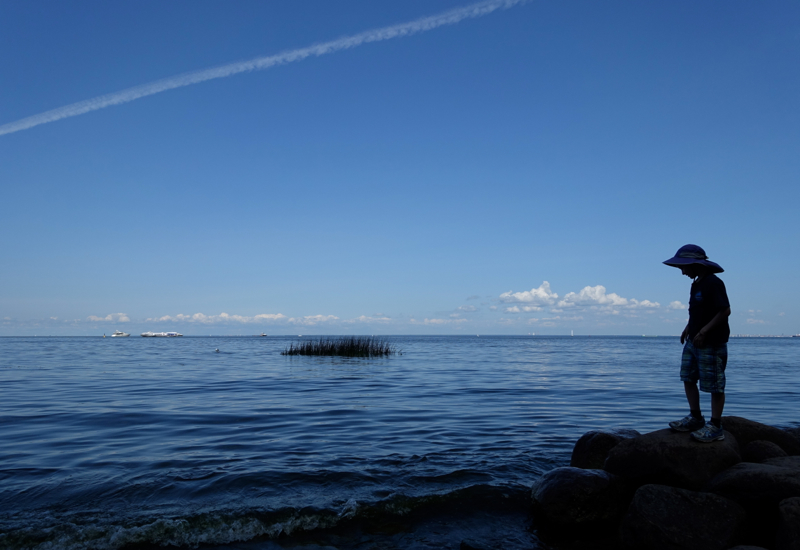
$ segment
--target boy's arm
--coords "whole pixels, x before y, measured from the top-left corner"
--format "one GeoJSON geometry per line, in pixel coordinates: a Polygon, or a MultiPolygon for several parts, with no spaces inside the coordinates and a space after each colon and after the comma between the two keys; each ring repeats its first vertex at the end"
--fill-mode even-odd
{"type": "Polygon", "coordinates": [[[684,344],[685,340],[687,340],[689,331],[689,325],[688,322],[682,333],[680,339],[681,344],[684,344]]]}
{"type": "Polygon", "coordinates": [[[693,340],[693,344],[698,347],[702,347],[707,333],[723,323],[731,313],[730,307],[725,308],[727,309],[720,310],[710,322],[698,331],[693,340]]]}

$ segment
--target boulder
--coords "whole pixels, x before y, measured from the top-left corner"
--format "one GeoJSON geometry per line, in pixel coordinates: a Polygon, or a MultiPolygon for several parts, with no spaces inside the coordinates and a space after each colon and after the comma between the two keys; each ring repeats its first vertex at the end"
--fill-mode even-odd
{"type": "Polygon", "coordinates": [[[602,470],[591,470],[569,467],[561,467],[548,472],[537,481],[532,490],[532,497],[535,515],[544,520],[546,525],[558,528],[569,527],[586,527],[618,520],[624,510],[626,502],[624,488],[618,478],[602,470]]]}
{"type": "Polygon", "coordinates": [[[734,435],[739,444],[742,448],[752,441],[762,440],[774,443],[780,447],[789,455],[800,455],[800,440],[793,435],[789,431],[767,425],[740,417],[732,416],[726,416],[722,418],[723,428],[734,435]]]}
{"type": "Polygon", "coordinates": [[[763,463],[768,464],[775,466],[792,470],[796,470],[800,471],[800,456],[787,456],[785,457],[778,457],[767,459],[763,463]]]}
{"type": "Polygon", "coordinates": [[[579,468],[590,469],[602,469],[609,452],[614,447],[623,440],[637,437],[641,435],[638,431],[631,429],[617,429],[615,430],[601,430],[588,432],[581,437],[574,446],[571,458],[570,466],[579,468]]]}
{"type": "Polygon", "coordinates": [[[777,550],[800,550],[800,498],[794,497],[782,501],[779,505],[779,523],[777,535],[777,550]]]}
{"type": "Polygon", "coordinates": [[[782,500],[793,497],[800,497],[800,468],[794,468],[795,461],[786,461],[797,457],[771,458],[760,464],[745,462],[740,463],[717,475],[708,485],[708,491],[731,499],[746,507],[760,508],[765,507],[776,507],[782,500]]]}
{"type": "Polygon", "coordinates": [[[651,484],[660,484],[689,489],[700,489],[716,475],[741,461],[736,439],[727,432],[724,440],[710,443],[701,443],[696,441],[687,433],[665,429],[645,434],[636,438],[624,440],[611,449],[604,466],[605,470],[636,485],[651,484]]]}
{"type": "Polygon", "coordinates": [[[784,428],[782,429],[791,435],[800,442],[800,426],[796,427],[790,427],[784,428]]]}
{"type": "Polygon", "coordinates": [[[743,461],[759,463],[767,459],[787,456],[787,453],[779,446],[773,442],[761,440],[755,440],[743,446],[741,452],[743,461]]]}
{"type": "Polygon", "coordinates": [[[800,457],[781,457],[769,459],[762,463],[742,462],[719,474],[708,485],[709,491],[735,501],[747,511],[746,535],[751,542],[766,546],[773,546],[779,522],[779,503],[787,498],[800,497],[800,457]]]}
{"type": "Polygon", "coordinates": [[[654,550],[724,550],[729,548],[736,540],[746,512],[733,501],[710,493],[703,493],[659,485],[644,485],[637,490],[621,525],[621,536],[623,543],[630,548],[654,550]]]}

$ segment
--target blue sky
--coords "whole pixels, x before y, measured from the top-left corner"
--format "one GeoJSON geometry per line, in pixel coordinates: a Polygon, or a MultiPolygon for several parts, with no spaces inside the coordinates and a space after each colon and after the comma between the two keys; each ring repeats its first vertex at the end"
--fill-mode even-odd
{"type": "MultiPolygon", "coordinates": [[[[556,2],[530,1],[438,28],[170,90],[122,104],[0,135],[0,335],[87,334],[177,329],[185,334],[452,334],[679,334],[685,324],[690,280],[660,263],[685,243],[696,243],[726,269],[733,333],[791,334],[800,332],[798,185],[800,173],[800,5],[795,2],[556,2]]],[[[185,73],[286,52],[470,6],[456,1],[88,2],[34,1],[0,3],[0,128],[39,113],[185,73]]]]}

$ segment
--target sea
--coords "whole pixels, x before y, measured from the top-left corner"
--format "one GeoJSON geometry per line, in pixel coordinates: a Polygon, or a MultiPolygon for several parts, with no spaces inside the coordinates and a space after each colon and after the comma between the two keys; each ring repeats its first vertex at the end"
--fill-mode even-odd
{"type": "MultiPolygon", "coordinates": [[[[679,373],[681,345],[677,337],[485,336],[385,336],[399,353],[383,358],[347,358],[280,355],[282,350],[309,338],[294,336],[145,338],[53,337],[0,337],[0,549],[79,549],[204,548],[216,550],[501,548],[508,549],[548,549],[530,518],[530,487],[545,471],[568,464],[575,441],[586,431],[630,427],[644,434],[688,413],[679,373]]],[[[777,426],[799,426],[800,338],[732,338],[729,347],[726,413],[777,426]]]]}

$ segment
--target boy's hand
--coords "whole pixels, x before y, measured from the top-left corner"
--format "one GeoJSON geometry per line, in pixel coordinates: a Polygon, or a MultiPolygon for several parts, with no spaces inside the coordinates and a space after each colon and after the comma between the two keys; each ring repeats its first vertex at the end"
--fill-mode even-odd
{"type": "Polygon", "coordinates": [[[701,329],[695,336],[692,341],[696,348],[697,347],[703,347],[703,343],[705,340],[705,334],[701,329]]]}
{"type": "Polygon", "coordinates": [[[683,343],[687,340],[688,334],[688,325],[683,331],[681,335],[680,340],[681,344],[685,344],[683,343]]]}

